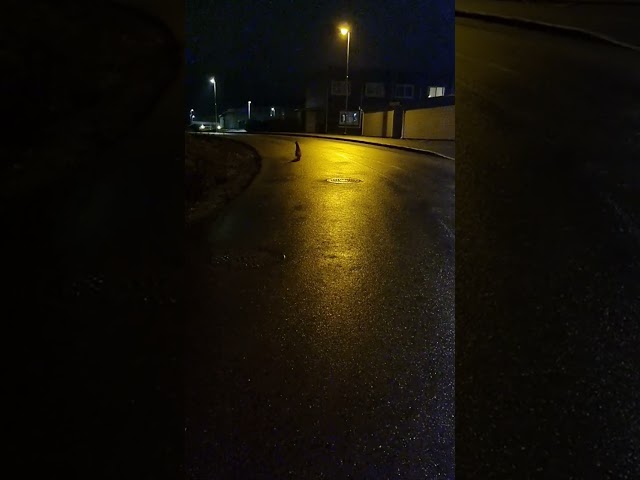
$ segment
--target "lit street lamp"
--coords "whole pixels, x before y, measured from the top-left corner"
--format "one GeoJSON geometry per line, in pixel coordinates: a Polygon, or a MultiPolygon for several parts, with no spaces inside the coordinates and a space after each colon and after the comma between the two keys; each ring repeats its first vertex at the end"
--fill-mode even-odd
{"type": "Polygon", "coordinates": [[[217,93],[216,82],[215,77],[211,76],[210,81],[213,85],[214,89],[214,106],[215,117],[216,126],[218,121],[217,108],[217,93]]]}
{"type": "Polygon", "coordinates": [[[350,30],[347,25],[340,28],[340,32],[343,36],[347,35],[347,49],[346,72],[346,76],[345,89],[346,87],[345,96],[345,135],[347,132],[347,126],[346,124],[348,107],[349,87],[348,78],[349,80],[349,60],[350,38],[350,30]]]}
{"type": "Polygon", "coordinates": [[[251,102],[249,99],[248,104],[248,120],[250,119],[251,111],[251,102]]]}

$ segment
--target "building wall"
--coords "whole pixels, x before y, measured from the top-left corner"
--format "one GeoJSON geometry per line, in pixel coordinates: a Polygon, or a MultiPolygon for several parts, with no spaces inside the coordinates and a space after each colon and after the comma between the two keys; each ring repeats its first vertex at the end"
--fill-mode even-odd
{"type": "Polygon", "coordinates": [[[305,132],[310,133],[318,133],[319,131],[318,126],[319,122],[318,117],[319,112],[314,110],[310,110],[305,113],[305,132]]]}
{"type": "Polygon", "coordinates": [[[394,110],[388,110],[388,111],[365,113],[363,117],[363,136],[392,137],[393,128],[394,110]]]}
{"type": "MultiPolygon", "coordinates": [[[[351,71],[350,80],[349,110],[357,111],[360,106],[365,112],[382,112],[388,110],[391,103],[399,103],[399,108],[406,109],[433,108],[452,104],[453,81],[434,78],[423,72],[399,72],[382,69],[351,71]],[[444,87],[444,96],[428,98],[429,86],[444,87]],[[401,91],[405,94],[412,90],[413,94],[411,98],[404,97],[401,91]],[[414,86],[401,89],[396,91],[399,85],[414,86]]],[[[345,108],[344,72],[340,67],[324,71],[320,71],[308,79],[305,104],[306,109],[317,110],[322,118],[322,122],[316,122],[316,130],[329,133],[343,133],[345,128],[338,125],[339,112],[345,108]]],[[[378,131],[374,118],[369,116],[369,122],[374,121],[374,125],[367,126],[367,115],[364,116],[364,125],[365,135],[373,129],[376,135],[392,137],[393,119],[387,119],[388,132],[378,131]]],[[[347,127],[349,134],[360,134],[361,128],[347,127]]],[[[399,138],[400,132],[396,125],[395,137],[399,138]]],[[[402,118],[398,111],[396,121],[402,118]]],[[[307,129],[312,128],[305,125],[307,129]]]]}
{"type": "Polygon", "coordinates": [[[229,112],[224,115],[222,124],[224,128],[234,129],[243,128],[246,126],[247,116],[247,112],[229,112]]]}
{"type": "Polygon", "coordinates": [[[455,105],[411,110],[405,111],[403,138],[427,139],[440,139],[455,140],[455,105]]]}

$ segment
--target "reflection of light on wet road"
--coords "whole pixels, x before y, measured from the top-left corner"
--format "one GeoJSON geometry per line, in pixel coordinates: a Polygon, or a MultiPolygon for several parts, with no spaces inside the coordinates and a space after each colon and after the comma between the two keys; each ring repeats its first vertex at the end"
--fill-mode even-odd
{"type": "MultiPolygon", "coordinates": [[[[383,167],[390,167],[408,173],[406,170],[390,162],[385,164],[381,162],[370,159],[368,159],[368,163],[373,163],[383,167]]],[[[353,155],[347,155],[338,153],[338,155],[350,161],[354,161],[354,163],[371,168],[371,165],[365,165],[361,163],[355,161],[353,155]]],[[[384,176],[377,171],[375,172],[384,177],[384,176]]]]}
{"type": "Polygon", "coordinates": [[[443,228],[437,223],[443,212],[452,210],[452,172],[443,175],[439,161],[412,154],[305,138],[302,143],[303,161],[291,164],[292,142],[287,139],[248,137],[263,155],[262,169],[252,185],[229,208],[224,218],[216,223],[209,238],[220,255],[215,257],[216,280],[202,289],[202,303],[211,302],[200,323],[207,337],[198,334],[194,374],[200,383],[209,386],[208,394],[195,400],[199,422],[207,425],[220,443],[211,448],[212,433],[191,432],[191,444],[210,470],[238,476],[238,464],[245,465],[239,476],[250,479],[257,464],[269,464],[272,452],[263,448],[268,442],[301,478],[391,478],[436,478],[453,467],[452,385],[453,366],[452,285],[446,268],[453,242],[443,240],[443,228]],[[359,179],[360,183],[329,183],[330,178],[359,179]],[[394,162],[403,166],[407,174],[388,165],[394,162]],[[225,406],[209,412],[213,402],[225,406]],[[247,455],[236,453],[246,445],[247,455]]]}
{"type": "Polygon", "coordinates": [[[380,163],[370,160],[370,159],[365,163],[360,162],[355,159],[355,155],[348,155],[338,154],[338,155],[359,166],[364,167],[373,171],[378,175],[390,181],[392,181],[392,179],[385,175],[381,173],[377,170],[372,167],[368,164],[366,163],[380,163]]]}
{"type": "Polygon", "coordinates": [[[321,254],[315,257],[315,267],[321,289],[316,299],[318,316],[317,337],[319,343],[336,340],[346,348],[352,341],[359,330],[354,323],[360,315],[354,315],[357,304],[358,291],[361,286],[365,268],[372,268],[367,262],[363,250],[370,235],[368,231],[372,226],[365,215],[359,212],[360,198],[363,193],[357,184],[328,186],[322,193],[322,199],[314,204],[316,208],[311,213],[315,220],[314,224],[308,234],[317,236],[320,232],[321,254]]]}
{"type": "Polygon", "coordinates": [[[334,169],[337,175],[364,180],[360,183],[334,184],[325,181],[308,194],[305,221],[299,224],[298,232],[300,254],[297,266],[300,270],[300,276],[307,279],[305,296],[311,304],[314,324],[309,328],[310,342],[316,354],[328,361],[335,362],[345,367],[352,362],[361,347],[365,347],[369,333],[376,329],[369,324],[372,317],[365,312],[375,308],[377,300],[375,278],[379,276],[378,267],[381,262],[375,252],[388,242],[380,241],[388,230],[380,203],[375,201],[375,181],[370,183],[350,167],[344,170],[334,169]]]}

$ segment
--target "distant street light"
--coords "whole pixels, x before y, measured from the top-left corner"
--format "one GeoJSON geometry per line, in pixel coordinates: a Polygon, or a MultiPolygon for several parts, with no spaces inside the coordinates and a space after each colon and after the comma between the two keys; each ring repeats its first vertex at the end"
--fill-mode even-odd
{"type": "Polygon", "coordinates": [[[340,28],[340,32],[343,36],[347,35],[347,49],[346,72],[346,76],[345,89],[346,87],[345,96],[345,135],[347,132],[346,118],[347,119],[346,111],[348,111],[349,85],[348,81],[349,77],[349,60],[350,38],[350,30],[348,26],[344,26],[340,28]]]}
{"type": "Polygon", "coordinates": [[[190,109],[190,120],[191,124],[193,122],[193,118],[195,117],[194,113],[194,109],[190,109]]]}
{"type": "Polygon", "coordinates": [[[209,81],[213,84],[214,90],[214,105],[215,117],[216,125],[218,120],[217,109],[217,93],[216,82],[215,77],[211,77],[209,81]]]}
{"type": "Polygon", "coordinates": [[[250,119],[251,111],[251,102],[249,99],[248,104],[248,120],[250,119]]]}

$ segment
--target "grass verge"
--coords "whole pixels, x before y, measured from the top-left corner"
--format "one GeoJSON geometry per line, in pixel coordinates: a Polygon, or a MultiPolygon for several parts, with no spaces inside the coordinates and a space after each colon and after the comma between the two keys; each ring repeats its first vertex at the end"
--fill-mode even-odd
{"type": "Polygon", "coordinates": [[[215,218],[226,204],[238,196],[250,183],[260,169],[260,158],[256,151],[243,143],[210,135],[187,134],[185,136],[185,222],[187,227],[191,227],[203,221],[215,218]]]}

